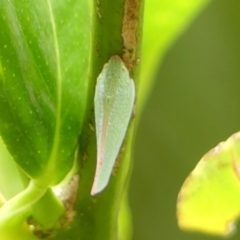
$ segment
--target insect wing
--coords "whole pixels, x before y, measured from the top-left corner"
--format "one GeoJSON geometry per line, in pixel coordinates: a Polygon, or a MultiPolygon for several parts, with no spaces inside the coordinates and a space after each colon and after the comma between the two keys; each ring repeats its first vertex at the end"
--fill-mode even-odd
{"type": "Polygon", "coordinates": [[[127,130],[132,113],[134,102],[135,94],[134,81],[129,77],[129,73],[121,59],[117,56],[113,56],[109,61],[99,76],[97,80],[94,103],[95,105],[95,117],[97,141],[97,167],[94,181],[91,193],[92,195],[96,194],[104,189],[108,183],[113,168],[127,130]]]}

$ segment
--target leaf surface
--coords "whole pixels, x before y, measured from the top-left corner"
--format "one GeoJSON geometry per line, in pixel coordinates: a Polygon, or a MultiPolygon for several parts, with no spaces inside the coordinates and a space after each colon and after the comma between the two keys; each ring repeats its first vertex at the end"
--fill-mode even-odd
{"type": "Polygon", "coordinates": [[[43,0],[39,5],[34,1],[24,0],[12,1],[0,0],[0,106],[0,133],[9,151],[14,159],[29,176],[36,179],[41,179],[48,184],[54,184],[60,181],[72,167],[78,137],[80,133],[83,116],[85,109],[87,82],[87,75],[89,44],[89,10],[88,1],[66,0],[43,0]]]}
{"type": "Polygon", "coordinates": [[[184,183],[178,197],[177,209],[178,221],[180,227],[185,229],[201,231],[213,234],[222,235],[228,235],[234,232],[235,227],[234,223],[240,214],[240,131],[232,136],[225,142],[223,142],[206,154],[200,161],[184,183]]]}

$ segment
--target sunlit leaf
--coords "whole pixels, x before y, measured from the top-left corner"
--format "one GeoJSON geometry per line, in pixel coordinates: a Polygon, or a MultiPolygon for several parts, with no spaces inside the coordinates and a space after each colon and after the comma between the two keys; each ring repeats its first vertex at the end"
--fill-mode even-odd
{"type": "Polygon", "coordinates": [[[201,160],[186,180],[179,194],[178,198],[177,211],[179,226],[184,229],[201,231],[213,234],[222,235],[228,235],[234,232],[235,227],[234,223],[240,214],[240,174],[239,170],[240,164],[240,131],[232,136],[225,142],[223,142],[206,154],[201,160]]]}

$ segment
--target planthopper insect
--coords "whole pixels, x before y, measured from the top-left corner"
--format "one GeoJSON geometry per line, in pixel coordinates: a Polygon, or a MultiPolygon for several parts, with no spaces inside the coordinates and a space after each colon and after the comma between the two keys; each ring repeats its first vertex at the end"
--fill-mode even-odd
{"type": "Polygon", "coordinates": [[[127,131],[129,122],[131,117],[134,104],[135,94],[135,90],[134,81],[130,78],[129,73],[122,60],[119,56],[113,56],[105,66],[97,79],[94,102],[97,144],[97,165],[93,184],[91,192],[92,196],[102,191],[107,185],[109,181],[114,165],[116,159],[127,131]]]}

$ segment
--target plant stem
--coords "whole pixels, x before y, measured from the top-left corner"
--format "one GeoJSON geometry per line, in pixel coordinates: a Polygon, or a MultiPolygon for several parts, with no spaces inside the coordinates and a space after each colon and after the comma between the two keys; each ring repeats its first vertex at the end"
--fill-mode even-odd
{"type": "Polygon", "coordinates": [[[95,0],[93,7],[92,51],[89,81],[88,111],[87,110],[84,128],[81,135],[79,156],[81,160],[79,193],[76,205],[76,210],[78,214],[73,224],[71,233],[66,233],[66,235],[61,235],[61,239],[68,237],[71,239],[113,240],[118,239],[118,218],[120,206],[125,188],[131,165],[131,150],[134,126],[131,122],[129,126],[129,130],[122,148],[116,161],[116,165],[107,188],[101,193],[93,197],[90,196],[90,191],[92,186],[96,164],[96,140],[95,133],[90,126],[94,126],[93,105],[94,92],[96,80],[104,65],[114,55],[118,55],[122,58],[136,84],[139,77],[139,61],[140,55],[143,9],[143,0],[117,0],[113,1],[107,0],[95,0]]]}
{"type": "Polygon", "coordinates": [[[143,10],[143,0],[93,0],[92,21],[92,46],[90,68],[88,83],[88,99],[85,120],[79,144],[80,174],[79,190],[75,207],[76,215],[74,220],[71,225],[71,228],[64,230],[54,239],[59,240],[63,240],[67,239],[72,240],[76,239],[81,240],[89,239],[94,240],[114,240],[119,239],[118,227],[119,225],[118,217],[123,195],[126,190],[131,163],[131,149],[133,138],[134,128],[134,124],[130,123],[128,132],[122,148],[116,161],[115,167],[108,185],[104,191],[93,197],[89,194],[93,183],[96,164],[96,134],[94,130],[94,122],[93,107],[94,91],[97,77],[101,71],[105,63],[107,63],[111,56],[116,55],[121,56],[133,79],[137,84],[139,77],[139,63],[141,43],[143,10]]]}
{"type": "Polygon", "coordinates": [[[42,187],[37,184],[34,180],[31,180],[27,188],[23,191],[5,203],[0,210],[0,230],[16,225],[16,226],[23,222],[28,217],[31,212],[31,206],[39,200],[44,194],[47,191],[48,187],[42,187]]]}

